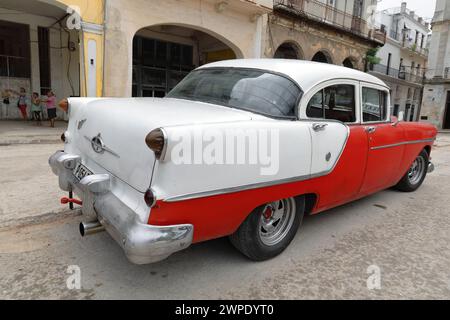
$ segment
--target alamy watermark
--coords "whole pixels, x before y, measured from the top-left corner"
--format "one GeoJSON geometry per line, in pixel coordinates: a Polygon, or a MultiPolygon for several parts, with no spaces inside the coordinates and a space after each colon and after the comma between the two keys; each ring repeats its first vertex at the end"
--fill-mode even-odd
{"type": "Polygon", "coordinates": [[[69,5],[66,10],[66,11],[69,16],[68,16],[66,21],[66,25],[69,30],[80,30],[81,28],[81,11],[80,7],[73,5],[69,5]]]}
{"type": "Polygon", "coordinates": [[[69,290],[80,290],[81,288],[81,270],[79,266],[77,265],[69,265],[66,272],[69,276],[66,281],[66,285],[69,290]]]}
{"type": "Polygon", "coordinates": [[[368,291],[369,290],[381,290],[381,269],[379,266],[375,265],[370,265],[367,269],[367,274],[369,274],[369,278],[368,276],[366,283],[368,291]]]}
{"type": "Polygon", "coordinates": [[[170,136],[174,143],[170,156],[172,162],[177,165],[252,165],[259,166],[260,174],[265,176],[276,175],[279,171],[280,161],[280,135],[278,129],[227,129],[223,130],[215,129],[197,129],[189,134],[181,133],[170,136]]]}

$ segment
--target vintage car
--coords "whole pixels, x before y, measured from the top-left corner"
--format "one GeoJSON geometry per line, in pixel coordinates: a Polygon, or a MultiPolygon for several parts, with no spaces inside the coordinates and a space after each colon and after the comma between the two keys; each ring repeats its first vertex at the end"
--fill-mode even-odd
{"type": "Polygon", "coordinates": [[[68,109],[69,125],[62,137],[66,147],[49,158],[49,164],[59,179],[60,188],[70,194],[61,201],[81,204],[85,222],[80,224],[80,234],[86,235],[105,230],[118,242],[131,262],[141,264],[156,262],[195,243],[229,235],[232,244],[250,259],[258,261],[271,258],[281,253],[293,239],[305,215],[318,213],[390,187],[406,192],[415,191],[434,168],[429,157],[438,131],[432,125],[414,122],[404,122],[391,115],[389,88],[379,79],[363,72],[339,66],[303,61],[275,59],[244,59],[219,62],[205,65],[193,71],[164,98],[71,98],[61,103],[61,107],[68,109]],[[260,154],[265,140],[267,144],[264,157],[260,154]],[[222,146],[228,154],[222,158],[222,146]],[[72,191],[81,199],[73,199],[72,191]],[[242,155],[237,161],[234,153],[242,155]]]}

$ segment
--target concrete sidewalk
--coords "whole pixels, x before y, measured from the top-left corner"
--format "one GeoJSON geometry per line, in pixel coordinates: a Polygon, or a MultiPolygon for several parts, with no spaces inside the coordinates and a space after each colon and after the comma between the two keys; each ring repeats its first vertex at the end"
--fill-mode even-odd
{"type": "Polygon", "coordinates": [[[51,144],[56,143],[61,143],[60,136],[66,130],[67,124],[66,122],[60,121],[55,122],[55,128],[49,127],[48,121],[42,122],[42,126],[38,127],[34,121],[0,121],[0,145],[25,144],[43,144],[47,143],[51,144]]]}
{"type": "Polygon", "coordinates": [[[48,164],[48,157],[59,149],[64,148],[59,136],[66,130],[66,122],[56,122],[56,128],[50,128],[45,121],[42,127],[37,127],[34,122],[14,121],[0,121],[0,228],[28,224],[38,223],[54,219],[59,215],[74,214],[74,212],[68,211],[66,206],[62,206],[59,202],[60,197],[65,195],[59,188],[57,178],[52,172],[48,164]]]}

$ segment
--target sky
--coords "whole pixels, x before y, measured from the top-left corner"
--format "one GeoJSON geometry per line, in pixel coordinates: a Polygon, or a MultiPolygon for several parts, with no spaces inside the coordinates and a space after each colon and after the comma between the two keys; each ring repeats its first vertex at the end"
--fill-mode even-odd
{"type": "Polygon", "coordinates": [[[378,0],[377,9],[378,11],[394,7],[400,7],[401,2],[407,2],[407,8],[411,10],[416,12],[417,15],[423,17],[425,21],[429,21],[433,17],[436,4],[436,0],[382,0],[378,0]]]}

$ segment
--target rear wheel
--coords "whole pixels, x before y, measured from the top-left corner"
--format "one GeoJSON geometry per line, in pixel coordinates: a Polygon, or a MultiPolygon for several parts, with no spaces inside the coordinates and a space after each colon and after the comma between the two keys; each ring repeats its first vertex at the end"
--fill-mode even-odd
{"type": "Polygon", "coordinates": [[[283,252],[293,239],[302,221],[305,205],[305,198],[303,197],[285,199],[265,204],[255,209],[247,218],[235,233],[230,236],[231,243],[240,251],[249,258],[256,261],[263,261],[274,257],[283,252]]]}
{"type": "Polygon", "coordinates": [[[415,160],[407,172],[400,181],[395,187],[397,189],[404,192],[412,192],[418,189],[422,184],[426,176],[428,169],[429,161],[429,157],[428,153],[424,150],[422,151],[415,160]]]}

